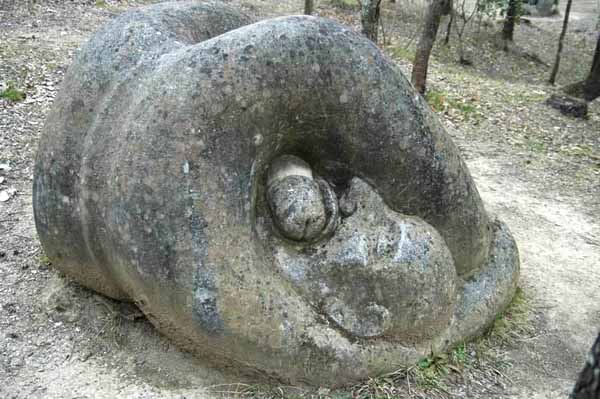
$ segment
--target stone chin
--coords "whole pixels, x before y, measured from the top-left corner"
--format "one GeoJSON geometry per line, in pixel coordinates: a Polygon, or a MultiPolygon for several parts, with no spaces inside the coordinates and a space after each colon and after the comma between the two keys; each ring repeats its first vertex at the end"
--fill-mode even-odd
{"type": "Polygon", "coordinates": [[[217,2],[200,3],[184,1],[151,6],[124,14],[99,31],[80,52],[68,72],[44,129],[35,166],[33,201],[36,226],[46,254],[58,268],[87,287],[115,298],[135,302],[157,328],[181,346],[219,365],[255,372],[291,383],[343,385],[415,362],[418,358],[480,334],[508,304],[516,288],[519,270],[518,252],[506,225],[489,217],[459,153],[431,111],[398,70],[370,41],[332,21],[310,17],[284,17],[254,24],[234,10],[217,2]]]}

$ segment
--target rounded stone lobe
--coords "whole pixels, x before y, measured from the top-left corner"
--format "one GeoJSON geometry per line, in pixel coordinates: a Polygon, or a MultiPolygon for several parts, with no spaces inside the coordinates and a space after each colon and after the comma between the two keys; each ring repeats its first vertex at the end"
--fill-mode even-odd
{"type": "Polygon", "coordinates": [[[272,161],[269,170],[267,185],[270,186],[274,183],[288,176],[304,176],[313,181],[313,174],[310,165],[300,158],[292,155],[282,155],[272,161]]]}
{"type": "Polygon", "coordinates": [[[317,238],[324,228],[326,223],[326,215],[324,203],[320,188],[317,182],[305,176],[291,175],[278,180],[268,187],[268,201],[274,221],[282,234],[287,238],[298,241],[304,240],[309,241],[317,238]]]}
{"type": "Polygon", "coordinates": [[[272,161],[267,180],[267,200],[273,219],[281,234],[287,238],[298,241],[311,241],[319,237],[327,225],[328,211],[322,189],[322,183],[314,179],[310,165],[298,157],[291,155],[283,155],[272,161]]]}

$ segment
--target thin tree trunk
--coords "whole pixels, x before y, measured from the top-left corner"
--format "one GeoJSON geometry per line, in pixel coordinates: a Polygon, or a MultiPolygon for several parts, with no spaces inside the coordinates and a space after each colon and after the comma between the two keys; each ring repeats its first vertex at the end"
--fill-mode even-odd
{"type": "Polygon", "coordinates": [[[388,44],[386,40],[386,36],[385,29],[384,25],[383,20],[382,18],[379,18],[380,26],[381,24],[381,29],[383,44],[385,46],[388,44]]]}
{"type": "Polygon", "coordinates": [[[310,15],[313,13],[314,7],[314,0],[305,0],[304,14],[306,15],[310,15]]]}
{"type": "Polygon", "coordinates": [[[584,97],[587,101],[591,101],[595,99],[600,96],[600,36],[599,34],[592,63],[592,67],[588,76],[586,79],[583,92],[584,92],[584,97]]]}
{"type": "MultiPolygon", "coordinates": [[[[471,65],[472,61],[471,58],[466,56],[464,49],[464,33],[467,26],[475,15],[479,15],[479,21],[481,24],[481,17],[482,13],[478,12],[479,8],[480,0],[476,0],[472,10],[469,14],[466,12],[465,7],[466,0],[462,0],[461,2],[457,3],[461,8],[452,9],[456,20],[454,23],[455,27],[455,31],[458,41],[458,48],[459,62],[463,65],[471,65]]],[[[476,38],[480,37],[479,32],[477,32],[476,38]]],[[[479,24],[478,28],[480,28],[479,24]]]]}
{"type": "Polygon", "coordinates": [[[596,13],[597,11],[596,29],[596,30],[600,30],[600,0],[598,0],[597,2],[596,13]]]}
{"type": "Polygon", "coordinates": [[[590,71],[590,73],[587,80],[600,80],[600,34],[599,34],[592,62],[592,67],[590,71]]]}
{"type": "Polygon", "coordinates": [[[509,0],[505,20],[503,26],[502,33],[502,37],[504,41],[504,50],[508,52],[508,43],[513,41],[515,21],[517,16],[517,12],[518,0],[509,0]]]}
{"type": "Polygon", "coordinates": [[[597,15],[596,26],[596,30],[600,30],[600,0],[598,0],[597,3],[597,11],[596,9],[597,15]]]}
{"type": "Polygon", "coordinates": [[[563,45],[564,38],[567,30],[572,0],[568,0],[566,7],[564,19],[561,33],[559,39],[557,52],[554,65],[549,79],[549,83],[554,86],[557,74],[558,73],[561,56],[563,45]]]}
{"type": "Polygon", "coordinates": [[[435,40],[440,23],[441,17],[445,13],[449,12],[449,0],[433,0],[430,4],[426,13],[422,32],[417,47],[412,72],[411,81],[417,91],[424,95],[426,89],[426,83],[429,59],[435,40]]]}
{"type": "Polygon", "coordinates": [[[584,98],[587,101],[592,101],[600,96],[600,36],[599,34],[592,62],[592,66],[590,72],[585,80],[568,86],[564,89],[566,93],[576,97],[584,98]]]}
{"type": "Polygon", "coordinates": [[[454,18],[454,14],[455,14],[454,10],[451,10],[450,13],[450,18],[447,26],[445,39],[444,40],[444,44],[447,45],[449,44],[450,37],[452,25],[454,18]]]}
{"type": "Polygon", "coordinates": [[[381,0],[361,0],[361,13],[362,33],[375,43],[377,43],[378,37],[378,31],[380,12],[380,6],[381,0]]]}

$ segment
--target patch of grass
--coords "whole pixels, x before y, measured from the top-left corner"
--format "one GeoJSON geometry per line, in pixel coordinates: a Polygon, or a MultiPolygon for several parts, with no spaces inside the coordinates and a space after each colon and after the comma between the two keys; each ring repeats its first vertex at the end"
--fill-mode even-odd
{"type": "Polygon", "coordinates": [[[115,5],[111,4],[106,0],[96,0],[95,2],[95,6],[98,8],[104,9],[110,11],[116,11],[117,9],[117,7],[115,5]]]}
{"type": "Polygon", "coordinates": [[[353,10],[359,9],[360,5],[359,1],[357,0],[330,0],[330,4],[335,7],[342,8],[342,9],[353,10]]]}
{"type": "Polygon", "coordinates": [[[470,116],[476,112],[476,108],[474,104],[472,102],[466,101],[449,99],[448,101],[451,107],[452,107],[458,110],[466,116],[470,116]]]}
{"type": "Polygon", "coordinates": [[[530,318],[531,307],[529,299],[525,294],[521,288],[517,288],[515,295],[506,310],[501,314],[497,316],[491,328],[484,338],[494,344],[498,343],[511,345],[526,336],[530,336],[533,332],[533,327],[530,318]]]}
{"type": "Polygon", "coordinates": [[[582,144],[580,145],[575,145],[567,149],[562,150],[563,153],[573,156],[585,157],[590,158],[597,161],[600,161],[600,154],[593,148],[589,145],[582,144]]]}
{"type": "Polygon", "coordinates": [[[396,390],[398,385],[396,376],[398,375],[390,374],[376,378],[372,378],[363,384],[354,387],[350,395],[354,399],[364,399],[387,398],[391,398],[396,397],[396,390]]]}
{"type": "Polygon", "coordinates": [[[447,392],[447,388],[443,380],[450,372],[449,356],[445,354],[432,354],[427,357],[423,358],[417,363],[416,376],[418,385],[425,388],[430,388],[444,392],[447,392]]]}
{"type": "Polygon", "coordinates": [[[451,110],[456,110],[467,120],[478,115],[478,111],[473,99],[453,98],[441,91],[431,89],[426,92],[425,97],[426,100],[435,112],[440,112],[447,113],[451,110]]]}
{"type": "Polygon", "coordinates": [[[39,257],[39,262],[40,266],[45,267],[51,266],[52,262],[51,261],[46,254],[42,252],[42,253],[39,257]]]}
{"type": "Polygon", "coordinates": [[[443,92],[431,89],[426,92],[425,97],[426,100],[433,110],[437,112],[441,112],[445,110],[447,103],[446,96],[443,92]]]}
{"type": "Polygon", "coordinates": [[[4,91],[0,92],[0,98],[4,98],[14,102],[18,102],[22,101],[26,98],[26,94],[22,91],[15,88],[13,83],[12,85],[10,82],[8,86],[4,91]]]}
{"type": "Polygon", "coordinates": [[[238,383],[236,384],[224,384],[211,387],[208,388],[208,393],[221,397],[240,399],[296,399],[330,397],[320,395],[319,392],[310,392],[306,389],[294,387],[281,386],[265,384],[248,384],[238,383]]]}
{"type": "Polygon", "coordinates": [[[465,343],[460,343],[451,353],[451,358],[453,363],[461,367],[462,367],[467,364],[468,359],[468,355],[465,343]]]}
{"type": "Polygon", "coordinates": [[[523,102],[525,105],[530,104],[540,103],[546,100],[548,96],[547,95],[546,93],[540,92],[531,92],[524,96],[524,100],[523,102]]]}
{"type": "Polygon", "coordinates": [[[524,87],[522,91],[513,91],[505,93],[500,96],[501,100],[507,105],[518,106],[525,106],[542,102],[546,100],[548,96],[545,92],[537,91],[536,90],[526,91],[524,87]]]}
{"type": "Polygon", "coordinates": [[[463,342],[455,347],[449,354],[431,354],[418,362],[415,375],[418,384],[424,387],[428,387],[443,392],[447,392],[447,388],[445,384],[444,380],[451,372],[455,372],[461,374],[463,369],[471,364],[471,360],[467,350],[467,345],[463,342]]]}
{"type": "Polygon", "coordinates": [[[543,140],[529,137],[525,140],[525,145],[530,151],[538,153],[545,153],[547,149],[547,147],[543,140]]]}
{"type": "Polygon", "coordinates": [[[413,62],[415,55],[415,51],[413,48],[397,45],[399,46],[389,46],[387,49],[393,58],[413,62]]]}
{"type": "Polygon", "coordinates": [[[354,387],[351,393],[352,398],[362,399],[407,397],[405,393],[409,392],[409,397],[425,397],[430,398],[447,397],[449,390],[446,384],[447,378],[451,373],[461,374],[464,368],[471,364],[471,360],[467,350],[466,344],[462,343],[455,348],[448,354],[436,354],[432,353],[428,356],[421,359],[413,366],[400,369],[394,372],[370,379],[364,384],[354,387]]]}
{"type": "Polygon", "coordinates": [[[242,397],[249,398],[257,398],[281,399],[285,398],[285,394],[284,390],[280,387],[260,384],[250,385],[242,389],[240,393],[242,397]]]}
{"type": "Polygon", "coordinates": [[[469,374],[482,374],[491,373],[497,375],[502,375],[499,370],[507,366],[506,360],[491,354],[489,349],[506,344],[513,344],[525,336],[530,336],[534,330],[530,320],[530,303],[528,298],[519,287],[513,299],[505,311],[496,318],[492,326],[483,338],[470,343],[461,343],[447,354],[432,354],[423,358],[415,365],[377,378],[371,379],[364,384],[353,389],[352,398],[364,399],[406,397],[400,394],[412,391],[413,395],[408,397],[449,397],[449,389],[447,384],[452,373],[461,375],[465,372],[469,374]]]}

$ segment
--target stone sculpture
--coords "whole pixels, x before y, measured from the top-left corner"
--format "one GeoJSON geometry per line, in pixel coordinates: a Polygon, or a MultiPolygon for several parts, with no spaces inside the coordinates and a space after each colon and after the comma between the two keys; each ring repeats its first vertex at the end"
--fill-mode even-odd
{"type": "Polygon", "coordinates": [[[331,20],[304,16],[277,18],[253,24],[233,9],[217,3],[176,2],[154,5],[123,14],[98,32],[77,55],[46,123],[35,167],[33,198],[36,226],[45,251],[55,266],[84,285],[110,297],[135,303],[156,327],[182,347],[215,363],[293,383],[339,386],[408,364],[433,351],[442,351],[483,331],[509,302],[516,288],[519,266],[517,248],[505,225],[487,215],[472,179],[457,150],[431,111],[397,68],[369,40],[331,20]]]}

